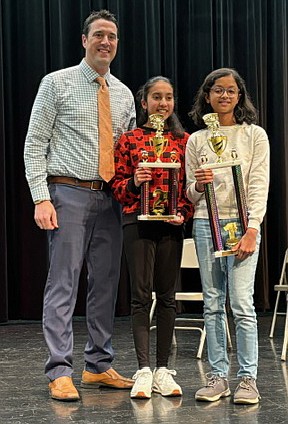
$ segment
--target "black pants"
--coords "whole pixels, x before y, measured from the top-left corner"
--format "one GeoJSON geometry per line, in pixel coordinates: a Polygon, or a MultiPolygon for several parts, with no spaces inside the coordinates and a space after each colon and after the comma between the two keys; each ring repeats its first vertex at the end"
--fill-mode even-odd
{"type": "Polygon", "coordinates": [[[152,303],[152,290],[156,291],[157,299],[156,317],[157,323],[157,350],[156,367],[168,366],[169,351],[171,346],[176,312],[175,291],[180,269],[183,240],[183,228],[159,221],[157,222],[140,222],[124,226],[124,247],[131,284],[131,307],[133,336],[139,367],[150,366],[149,353],[150,328],[149,315],[152,303]]]}

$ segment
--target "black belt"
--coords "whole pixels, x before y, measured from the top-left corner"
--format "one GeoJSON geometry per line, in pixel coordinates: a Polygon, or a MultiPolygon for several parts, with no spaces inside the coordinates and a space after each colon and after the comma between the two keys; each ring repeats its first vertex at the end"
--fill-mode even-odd
{"type": "Polygon", "coordinates": [[[100,180],[80,180],[76,178],[69,177],[63,176],[48,176],[47,180],[48,182],[49,183],[64,184],[88,188],[92,190],[100,190],[104,191],[110,189],[110,188],[107,182],[100,180]]]}

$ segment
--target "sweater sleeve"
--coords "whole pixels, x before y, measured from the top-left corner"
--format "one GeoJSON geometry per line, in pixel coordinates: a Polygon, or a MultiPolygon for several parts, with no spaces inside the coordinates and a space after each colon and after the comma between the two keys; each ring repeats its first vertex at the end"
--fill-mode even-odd
{"type": "Polygon", "coordinates": [[[269,184],[269,161],[270,153],[268,137],[264,129],[258,126],[255,126],[253,133],[254,143],[254,148],[253,157],[249,171],[248,179],[247,192],[248,216],[248,227],[259,230],[261,224],[266,211],[268,194],[269,184]]]}
{"type": "Polygon", "coordinates": [[[197,157],[195,143],[195,134],[191,134],[189,138],[186,146],[185,159],[186,183],[186,193],[188,198],[194,206],[198,202],[201,197],[204,196],[204,192],[202,193],[196,191],[195,187],[196,183],[195,174],[195,170],[199,168],[199,163],[197,157]]]}
{"type": "Polygon", "coordinates": [[[132,205],[135,201],[140,199],[140,188],[136,187],[134,183],[134,175],[135,169],[131,162],[130,151],[129,147],[130,145],[127,133],[124,133],[120,138],[115,148],[115,174],[113,178],[110,183],[111,188],[114,195],[117,200],[123,205],[132,205]]]}
{"type": "Polygon", "coordinates": [[[179,174],[179,184],[178,199],[177,212],[180,212],[186,221],[188,221],[193,215],[193,206],[191,202],[189,200],[186,193],[186,185],[185,162],[185,149],[187,140],[189,136],[189,135],[185,133],[185,137],[184,137],[182,142],[183,144],[183,158],[181,161],[181,166],[179,174]]]}

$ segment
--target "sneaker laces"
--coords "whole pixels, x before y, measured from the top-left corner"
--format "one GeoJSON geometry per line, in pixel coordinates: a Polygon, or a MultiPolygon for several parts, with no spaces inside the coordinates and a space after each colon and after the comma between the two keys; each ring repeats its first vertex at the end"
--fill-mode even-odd
{"type": "Polygon", "coordinates": [[[164,368],[166,369],[162,369],[158,370],[158,372],[159,378],[158,376],[156,377],[163,381],[161,382],[171,382],[175,383],[175,382],[172,376],[176,376],[177,372],[175,370],[171,370],[164,368]]]}
{"type": "Polygon", "coordinates": [[[220,379],[221,378],[217,375],[208,373],[207,375],[206,373],[206,377],[207,381],[206,387],[211,387],[215,388],[214,387],[220,379]]]}
{"type": "Polygon", "coordinates": [[[239,385],[242,389],[247,390],[251,392],[253,391],[257,393],[258,395],[258,391],[252,384],[253,381],[254,383],[254,379],[252,377],[244,376],[241,381],[239,385]]]}
{"type": "Polygon", "coordinates": [[[141,369],[140,370],[136,370],[138,371],[133,375],[132,379],[135,380],[140,377],[141,379],[146,380],[149,378],[151,378],[152,372],[151,374],[151,370],[147,370],[141,369]]]}

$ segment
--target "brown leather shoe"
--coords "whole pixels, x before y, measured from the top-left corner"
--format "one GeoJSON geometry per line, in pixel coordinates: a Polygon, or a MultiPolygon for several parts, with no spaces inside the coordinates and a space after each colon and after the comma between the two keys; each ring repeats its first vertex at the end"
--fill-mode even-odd
{"type": "Polygon", "coordinates": [[[134,384],[134,380],[124,377],[119,374],[111,367],[110,369],[103,373],[97,374],[84,370],[82,376],[81,387],[86,388],[90,388],[103,386],[108,387],[119,389],[131,389],[134,384]]]}
{"type": "Polygon", "coordinates": [[[63,376],[56,379],[49,383],[49,390],[51,398],[54,399],[62,401],[76,401],[80,399],[79,393],[78,392],[74,385],[71,377],[65,376],[63,376]]]}

